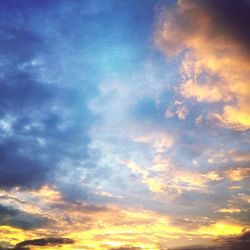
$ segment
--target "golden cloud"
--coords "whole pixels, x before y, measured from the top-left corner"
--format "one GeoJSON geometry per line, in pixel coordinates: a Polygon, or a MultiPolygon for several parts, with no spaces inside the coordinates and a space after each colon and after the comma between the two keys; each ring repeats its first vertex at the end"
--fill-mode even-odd
{"type": "Polygon", "coordinates": [[[124,163],[132,172],[140,175],[139,181],[147,186],[150,191],[154,193],[163,193],[168,194],[168,198],[173,198],[179,195],[184,191],[194,191],[208,193],[208,187],[210,182],[219,181],[223,179],[225,174],[214,171],[210,171],[204,174],[197,171],[186,170],[186,169],[175,166],[175,165],[170,158],[165,158],[159,154],[155,156],[155,158],[150,167],[141,166],[134,162],[130,161],[124,163]],[[152,173],[157,173],[157,175],[152,175],[152,173]]]}
{"type": "Polygon", "coordinates": [[[218,212],[223,213],[227,213],[231,214],[236,213],[240,213],[241,211],[245,211],[239,208],[221,208],[223,209],[219,209],[218,212]]]}
{"type": "Polygon", "coordinates": [[[232,181],[240,181],[246,179],[250,177],[250,168],[244,168],[239,167],[235,168],[232,168],[228,170],[225,171],[225,173],[226,177],[232,181]]]}
{"type": "MultiPolygon", "coordinates": [[[[237,23],[230,24],[231,20],[223,20],[228,22],[228,25],[223,24],[226,22],[219,22],[223,13],[215,13],[211,7],[213,4],[207,1],[195,1],[191,0],[185,1],[179,0],[177,7],[168,10],[161,16],[155,40],[158,47],[166,54],[171,57],[184,54],[180,70],[181,75],[183,80],[179,88],[179,93],[186,98],[192,98],[198,102],[215,103],[220,102],[223,110],[210,114],[209,118],[215,120],[222,126],[237,130],[246,130],[250,128],[250,86],[249,82],[250,72],[250,62],[248,56],[248,48],[236,29],[237,23]]],[[[224,5],[222,12],[227,8],[224,5]]]]}

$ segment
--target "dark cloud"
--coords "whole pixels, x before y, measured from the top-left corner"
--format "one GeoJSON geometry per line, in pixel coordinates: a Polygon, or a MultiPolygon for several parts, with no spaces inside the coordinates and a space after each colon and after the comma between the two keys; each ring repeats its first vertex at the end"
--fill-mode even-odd
{"type": "Polygon", "coordinates": [[[1,247],[0,245],[0,250],[30,250],[29,246],[42,246],[40,247],[47,246],[59,246],[65,244],[73,244],[76,242],[73,240],[68,238],[54,237],[50,237],[48,238],[43,238],[30,240],[26,240],[18,243],[13,247],[12,248],[8,247],[1,247]]]}
{"type": "Polygon", "coordinates": [[[46,56],[48,47],[45,43],[45,40],[34,31],[24,28],[18,24],[15,27],[0,28],[0,41],[1,53],[0,58],[2,62],[0,66],[1,71],[0,86],[0,188],[9,188],[17,186],[36,188],[53,179],[53,174],[62,161],[68,158],[74,161],[76,166],[78,160],[87,158],[87,147],[89,140],[87,133],[88,126],[92,118],[86,104],[86,90],[78,90],[78,85],[74,85],[67,87],[66,85],[50,84],[40,78],[42,68],[34,62],[40,56],[46,56]]]}
{"type": "Polygon", "coordinates": [[[214,245],[208,246],[192,246],[177,248],[172,248],[168,250],[220,250],[224,249],[229,250],[249,250],[250,248],[250,231],[247,229],[245,229],[240,235],[231,237],[218,238],[217,241],[218,243],[214,245]]]}
{"type": "Polygon", "coordinates": [[[36,138],[32,130],[26,130],[23,128],[33,121],[35,117],[39,114],[38,107],[41,107],[40,111],[48,104],[52,93],[49,87],[35,79],[31,72],[20,69],[20,65],[35,58],[42,50],[42,44],[41,39],[32,32],[21,29],[14,28],[12,29],[2,28],[0,34],[0,44],[2,52],[1,58],[5,63],[1,65],[2,75],[0,82],[0,118],[3,124],[9,122],[8,129],[1,125],[0,148],[0,168],[1,172],[0,181],[0,187],[27,186],[39,185],[45,177],[49,167],[46,161],[41,161],[41,149],[35,144],[36,138]],[[9,116],[13,121],[8,121],[9,116]]]}
{"type": "Polygon", "coordinates": [[[73,244],[75,243],[74,240],[67,238],[54,238],[50,237],[52,238],[44,238],[29,240],[23,241],[17,244],[16,245],[14,249],[22,248],[28,246],[53,246],[65,244],[73,244]]]}
{"type": "Polygon", "coordinates": [[[0,205],[0,225],[8,225],[16,228],[20,228],[26,230],[31,229],[44,227],[48,225],[49,221],[45,218],[40,216],[34,215],[20,211],[20,210],[0,205]]]}
{"type": "MultiPolygon", "coordinates": [[[[17,250],[30,250],[30,248],[28,247],[14,247],[16,248],[12,248],[12,249],[17,250]]],[[[10,250],[11,250],[11,249],[10,249],[10,250]]]]}
{"type": "Polygon", "coordinates": [[[124,247],[113,248],[109,250],[139,250],[142,248],[138,247],[128,246],[122,246],[124,247]]]}
{"type": "Polygon", "coordinates": [[[1,172],[0,181],[0,187],[5,187],[7,188],[15,186],[30,186],[34,187],[40,185],[46,177],[48,167],[42,163],[32,157],[29,157],[17,154],[21,147],[21,142],[13,141],[5,142],[5,141],[0,144],[0,161],[1,159],[0,168],[1,172]]]}
{"type": "Polygon", "coordinates": [[[214,23],[213,24],[214,30],[219,32],[219,33],[227,35],[241,45],[244,50],[248,53],[250,53],[250,7],[249,3],[245,0],[238,1],[230,0],[205,0],[197,1],[191,0],[191,2],[196,2],[206,12],[210,15],[214,23]]]}
{"type": "MultiPolygon", "coordinates": [[[[179,1],[178,5],[179,9],[174,8],[167,11],[167,15],[163,17],[162,22],[159,23],[164,25],[166,21],[170,23],[175,31],[171,36],[174,37],[166,37],[165,44],[161,44],[161,40],[158,45],[169,54],[168,55],[176,54],[185,48],[186,46],[185,42],[190,41],[193,37],[202,36],[210,46],[214,45],[213,42],[218,42],[226,39],[233,43],[235,47],[241,55],[245,56],[245,55],[249,56],[250,50],[250,4],[245,0],[240,1],[228,0],[191,0],[185,1],[179,1]]],[[[228,52],[222,48],[220,52],[221,53],[228,52]]]]}

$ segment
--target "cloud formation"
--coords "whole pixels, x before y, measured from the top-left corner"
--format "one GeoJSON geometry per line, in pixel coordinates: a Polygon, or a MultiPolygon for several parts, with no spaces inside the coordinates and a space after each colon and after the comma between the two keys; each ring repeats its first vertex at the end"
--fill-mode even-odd
{"type": "Polygon", "coordinates": [[[186,245],[192,242],[201,245],[217,237],[237,235],[249,224],[249,164],[247,122],[244,115],[247,111],[249,70],[248,53],[249,48],[248,25],[248,9],[246,1],[198,0],[175,1],[149,0],[77,0],[36,0],[2,0],[0,4],[0,224],[0,245],[6,249],[40,249],[64,249],[125,250],[156,249],[186,245]],[[153,18],[161,15],[156,41],[159,46],[169,57],[164,56],[153,44],[155,24],[153,18]],[[53,235],[62,236],[74,240],[75,244],[57,246],[62,240],[54,240],[53,235]],[[218,128],[218,124],[231,129],[218,128]],[[176,4],[172,9],[170,3],[176,4]]]}
{"type": "Polygon", "coordinates": [[[65,244],[73,244],[75,243],[74,240],[66,238],[54,238],[50,237],[52,238],[44,238],[29,240],[24,241],[17,243],[14,249],[23,248],[27,246],[55,246],[65,244]]]}
{"type": "Polygon", "coordinates": [[[3,247],[0,246],[0,249],[3,250],[30,250],[32,246],[44,247],[48,246],[60,246],[66,244],[73,244],[76,242],[73,240],[68,238],[54,237],[49,237],[47,238],[43,238],[28,240],[22,241],[16,244],[13,248],[3,247]]]}
{"type": "Polygon", "coordinates": [[[199,1],[193,0],[183,1],[179,0],[176,7],[167,10],[160,19],[159,26],[156,36],[156,43],[158,47],[170,57],[181,55],[182,61],[180,72],[183,80],[178,91],[184,98],[193,99],[199,102],[214,104],[221,103],[221,109],[209,113],[209,119],[215,120],[222,126],[237,130],[246,130],[250,128],[250,122],[249,117],[250,113],[249,104],[250,88],[248,83],[250,72],[250,66],[248,58],[250,51],[249,45],[250,43],[250,4],[246,1],[228,1],[224,0],[214,1],[205,0],[199,1]]]}
{"type": "Polygon", "coordinates": [[[124,246],[122,247],[109,249],[112,250],[139,250],[142,248],[138,247],[128,246],[124,246]]]}
{"type": "Polygon", "coordinates": [[[229,250],[248,250],[250,246],[250,231],[247,229],[245,229],[240,235],[229,237],[219,238],[217,239],[218,243],[219,244],[207,246],[192,246],[177,248],[172,249],[174,248],[168,249],[171,250],[216,250],[220,250],[224,249],[229,250]]]}
{"type": "Polygon", "coordinates": [[[8,207],[0,205],[0,225],[6,225],[27,230],[35,229],[36,228],[40,228],[44,227],[48,225],[48,219],[44,217],[37,215],[27,213],[11,207],[8,207]]]}
{"type": "Polygon", "coordinates": [[[22,4],[12,1],[12,5],[8,2],[2,3],[1,14],[1,24],[4,19],[10,19],[17,8],[25,17],[20,23],[18,18],[5,25],[0,25],[0,44],[2,52],[1,56],[0,101],[0,188],[20,187],[31,188],[37,188],[48,182],[54,182],[53,175],[65,163],[66,159],[77,161],[81,159],[87,159],[87,146],[89,142],[88,127],[92,118],[86,105],[86,94],[79,90],[78,82],[71,77],[72,85],[69,79],[64,79],[63,83],[54,77],[50,77],[50,68],[54,68],[54,73],[57,69],[54,65],[60,65],[55,51],[50,53],[52,42],[47,41],[48,37],[53,37],[52,32],[46,36],[32,27],[29,22],[31,17],[27,14],[33,6],[37,12],[36,7],[43,8],[49,8],[48,4],[34,4],[30,3],[22,4]]]}

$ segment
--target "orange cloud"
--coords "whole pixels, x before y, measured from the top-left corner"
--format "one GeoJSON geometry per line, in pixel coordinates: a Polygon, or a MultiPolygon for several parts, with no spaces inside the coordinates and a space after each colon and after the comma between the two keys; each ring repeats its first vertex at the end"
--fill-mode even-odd
{"type": "MultiPolygon", "coordinates": [[[[222,18],[219,13],[213,10],[213,4],[206,1],[185,1],[179,0],[176,8],[169,9],[161,16],[155,40],[158,47],[169,56],[172,57],[184,52],[180,71],[183,81],[179,88],[179,93],[186,98],[192,98],[199,102],[213,103],[220,102],[222,105],[222,112],[210,113],[210,119],[217,121],[219,125],[236,130],[246,130],[250,128],[250,86],[249,82],[250,70],[250,63],[246,53],[246,44],[244,39],[237,38],[238,31],[234,27],[239,24],[232,23],[230,27],[231,19],[221,22],[217,22],[222,18]],[[225,26],[226,21],[230,24],[225,26]],[[231,35],[235,33],[235,36],[231,35]]],[[[220,9],[223,12],[226,6],[220,9]]]]}
{"type": "Polygon", "coordinates": [[[250,168],[242,168],[238,167],[236,168],[232,168],[226,171],[225,172],[226,177],[233,181],[240,181],[250,177],[250,168]]]}

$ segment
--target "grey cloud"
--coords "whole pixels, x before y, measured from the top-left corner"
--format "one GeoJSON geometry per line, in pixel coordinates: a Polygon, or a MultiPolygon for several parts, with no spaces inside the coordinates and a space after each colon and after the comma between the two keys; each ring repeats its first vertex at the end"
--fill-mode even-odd
{"type": "Polygon", "coordinates": [[[23,241],[17,244],[16,245],[14,249],[23,248],[27,246],[53,246],[65,244],[73,244],[75,243],[74,240],[67,238],[49,237],[51,238],[44,238],[29,240],[23,241]]]}
{"type": "Polygon", "coordinates": [[[122,247],[109,249],[112,250],[139,250],[142,248],[138,247],[128,246],[124,246],[122,247]]]}
{"type": "Polygon", "coordinates": [[[45,43],[44,39],[33,31],[25,29],[18,25],[13,28],[0,28],[0,45],[2,53],[0,58],[3,63],[0,66],[1,71],[0,84],[0,120],[1,124],[8,124],[0,126],[0,188],[9,188],[17,186],[36,188],[53,179],[52,176],[58,168],[63,160],[69,158],[73,160],[76,166],[78,161],[88,158],[87,147],[90,140],[87,133],[89,125],[92,119],[91,115],[86,105],[86,93],[78,89],[77,84],[69,87],[44,82],[38,77],[40,69],[40,65],[32,65],[32,61],[40,55],[48,52],[48,47],[45,43]],[[27,68],[22,66],[27,63],[31,66],[27,68]]]}
{"type": "Polygon", "coordinates": [[[42,246],[40,247],[47,246],[59,246],[65,244],[73,244],[76,242],[73,240],[68,238],[54,237],[49,237],[47,238],[43,238],[28,240],[23,241],[18,243],[13,247],[6,247],[0,246],[0,250],[30,250],[30,246],[42,246]]]}
{"type": "Polygon", "coordinates": [[[13,227],[20,228],[25,230],[30,229],[39,228],[47,226],[49,224],[49,220],[46,218],[39,216],[30,214],[13,208],[0,205],[0,225],[8,225],[13,227]]]}

